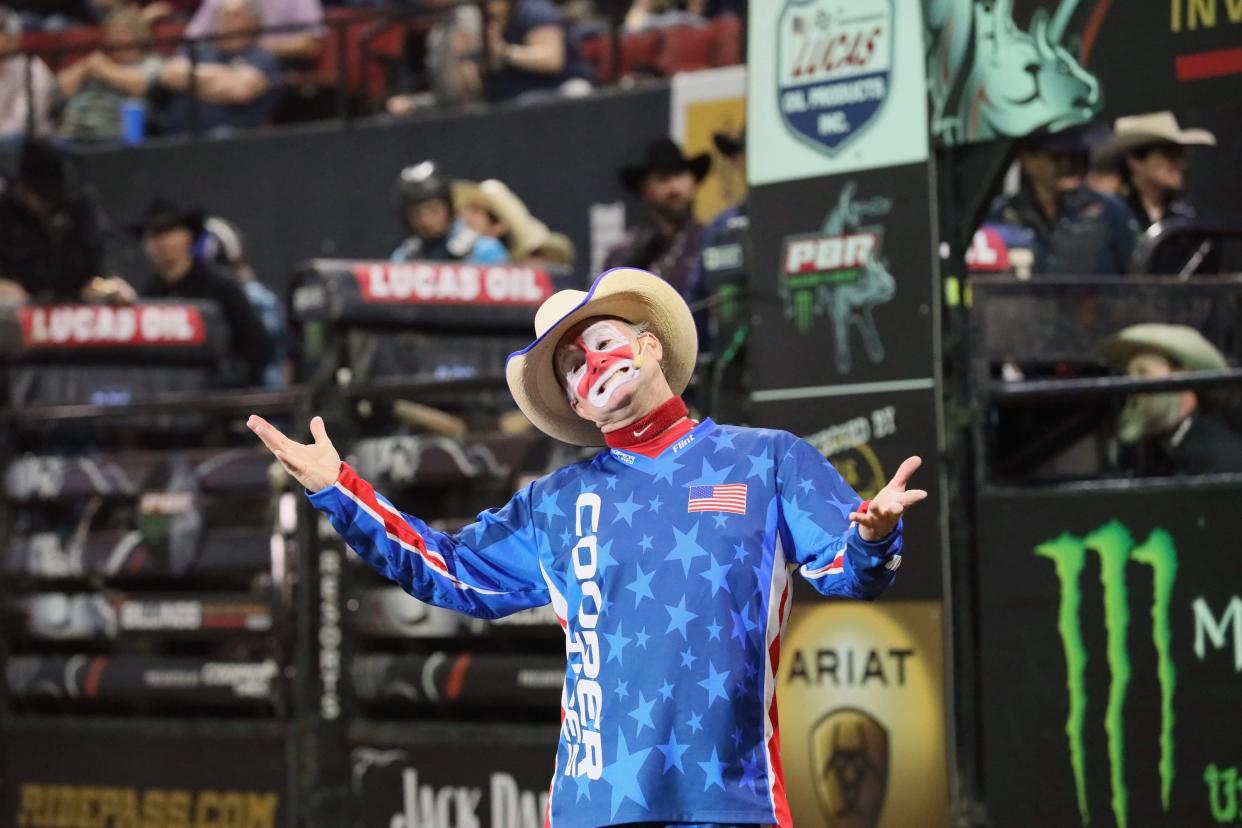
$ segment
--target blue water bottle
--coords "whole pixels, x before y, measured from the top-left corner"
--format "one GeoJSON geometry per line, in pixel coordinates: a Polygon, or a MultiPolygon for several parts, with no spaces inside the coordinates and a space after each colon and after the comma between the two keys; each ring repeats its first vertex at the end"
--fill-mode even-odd
{"type": "Polygon", "coordinates": [[[120,111],[121,117],[121,137],[123,142],[128,145],[140,144],[145,138],[145,120],[146,110],[144,101],[140,99],[130,98],[122,102],[120,111]]]}

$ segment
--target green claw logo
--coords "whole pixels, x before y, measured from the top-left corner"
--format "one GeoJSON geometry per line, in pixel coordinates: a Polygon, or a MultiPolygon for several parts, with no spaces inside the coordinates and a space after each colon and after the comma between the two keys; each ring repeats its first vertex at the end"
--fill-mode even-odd
{"type": "Polygon", "coordinates": [[[1177,571],[1177,553],[1170,533],[1156,528],[1142,545],[1137,545],[1126,527],[1114,520],[1082,538],[1066,534],[1037,546],[1034,553],[1053,562],[1062,593],[1057,624],[1065,654],[1069,709],[1066,730],[1080,816],[1084,826],[1090,824],[1085,773],[1086,759],[1084,728],[1087,705],[1086,672],[1087,654],[1083,639],[1079,613],[1082,596],[1081,574],[1088,554],[1099,556],[1106,631],[1106,654],[1111,679],[1104,722],[1107,739],[1113,812],[1118,828],[1127,828],[1128,802],[1125,768],[1124,706],[1132,669],[1126,646],[1130,615],[1126,573],[1130,562],[1151,567],[1153,575],[1152,636],[1156,652],[1161,701],[1161,714],[1159,770],[1162,808],[1167,814],[1174,776],[1174,700],[1176,673],[1171,653],[1170,603],[1177,571]]]}

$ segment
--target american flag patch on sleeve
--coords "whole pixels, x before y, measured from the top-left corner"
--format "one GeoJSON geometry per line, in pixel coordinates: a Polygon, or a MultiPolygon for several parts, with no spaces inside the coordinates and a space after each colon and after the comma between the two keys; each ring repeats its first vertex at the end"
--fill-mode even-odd
{"type": "Polygon", "coordinates": [[[746,514],[747,483],[735,484],[697,485],[690,486],[688,506],[688,512],[725,512],[739,514],[746,514]]]}

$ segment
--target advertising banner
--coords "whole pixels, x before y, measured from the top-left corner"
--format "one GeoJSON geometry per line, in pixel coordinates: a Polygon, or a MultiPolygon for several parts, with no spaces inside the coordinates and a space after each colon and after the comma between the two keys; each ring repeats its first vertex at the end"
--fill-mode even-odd
{"type": "Polygon", "coordinates": [[[558,733],[557,727],[508,725],[479,726],[421,724],[417,727],[372,727],[385,733],[383,738],[362,738],[352,752],[352,788],[360,818],[358,826],[398,828],[524,828],[544,825],[558,733]]]}
{"type": "Polygon", "coordinates": [[[1242,707],[1242,567],[1235,550],[1242,519],[1237,506],[1242,489],[1235,485],[1175,491],[1088,492],[984,496],[979,506],[980,606],[983,758],[988,812],[997,825],[1118,827],[1233,825],[1242,819],[1242,707]]]}
{"type": "Polygon", "coordinates": [[[782,759],[794,824],[832,828],[937,828],[948,823],[948,788],[944,723],[942,617],[938,602],[880,603],[835,602],[795,608],[784,636],[778,682],[782,759]]]}
{"type": "Polygon", "coordinates": [[[113,723],[85,722],[79,719],[54,725],[35,724],[11,725],[2,738],[8,774],[5,780],[0,824],[17,828],[200,828],[275,828],[290,825],[292,810],[285,791],[285,742],[274,730],[253,724],[233,729],[215,722],[198,726],[184,723],[140,726],[131,719],[113,723]]]}
{"type": "Polygon", "coordinates": [[[935,373],[934,324],[935,276],[929,208],[931,196],[927,164],[914,165],[765,187],[752,191],[755,288],[763,301],[756,302],[759,328],[751,345],[752,385],[756,402],[775,399],[766,391],[798,389],[804,398],[830,389],[833,394],[932,388],[935,373]]]}
{"type": "Polygon", "coordinates": [[[747,123],[749,144],[764,149],[748,155],[748,180],[755,185],[843,173],[926,160],[928,152],[921,7],[918,0],[775,0],[753,4],[749,11],[747,123]]]}
{"type": "Polygon", "coordinates": [[[1236,100],[1238,76],[1242,73],[1242,47],[1238,46],[1242,7],[1228,0],[1153,0],[1134,4],[1099,0],[924,0],[932,134],[938,143],[949,145],[1021,136],[1038,131],[1056,131],[1077,124],[1131,114],[1236,100]],[[1141,82],[1135,78],[1136,66],[1141,66],[1141,82]]]}

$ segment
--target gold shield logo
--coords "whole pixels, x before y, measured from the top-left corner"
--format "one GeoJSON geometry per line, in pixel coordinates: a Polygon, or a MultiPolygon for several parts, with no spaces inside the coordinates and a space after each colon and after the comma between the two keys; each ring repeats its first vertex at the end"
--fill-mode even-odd
{"type": "Polygon", "coordinates": [[[865,712],[852,708],[842,708],[829,713],[816,724],[810,733],[812,772],[818,802],[828,828],[873,828],[877,826],[885,798],[889,768],[889,736],[884,727],[874,718],[865,712]]]}

